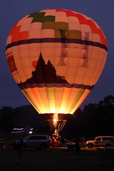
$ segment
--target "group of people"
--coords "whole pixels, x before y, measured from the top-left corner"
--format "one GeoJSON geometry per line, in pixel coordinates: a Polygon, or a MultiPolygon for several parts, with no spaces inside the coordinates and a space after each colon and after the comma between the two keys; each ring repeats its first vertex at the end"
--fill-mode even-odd
{"type": "MultiPolygon", "coordinates": [[[[18,160],[16,161],[21,161],[21,156],[23,148],[24,143],[23,145],[23,139],[20,139],[17,145],[17,146],[18,160]]],[[[75,141],[75,150],[78,155],[80,151],[80,149],[79,141],[77,138],[75,141]]],[[[52,142],[53,146],[55,146],[55,141],[53,137],[52,142]]],[[[60,142],[59,141],[59,143],[60,143],[60,142]]],[[[56,145],[57,145],[57,144],[56,143],[56,145]]]]}

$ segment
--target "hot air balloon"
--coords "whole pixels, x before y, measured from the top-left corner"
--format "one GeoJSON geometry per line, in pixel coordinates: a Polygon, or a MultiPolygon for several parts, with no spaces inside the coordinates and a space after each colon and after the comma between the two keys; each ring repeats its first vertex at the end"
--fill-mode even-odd
{"type": "Polygon", "coordinates": [[[23,93],[39,114],[42,114],[46,121],[50,123],[51,127],[58,130],[59,133],[61,131],[69,116],[74,113],[91,91],[94,86],[99,78],[105,64],[107,55],[107,44],[105,36],[103,32],[97,23],[90,18],[80,13],[68,10],[60,9],[49,9],[36,12],[26,16],[16,23],[10,32],[7,39],[6,46],[6,57],[9,68],[12,75],[15,81],[18,85],[23,93]]]}

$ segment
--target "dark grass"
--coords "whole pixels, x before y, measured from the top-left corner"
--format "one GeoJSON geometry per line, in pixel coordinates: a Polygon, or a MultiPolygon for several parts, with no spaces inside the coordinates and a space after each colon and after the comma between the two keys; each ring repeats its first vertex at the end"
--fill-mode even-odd
{"type": "Polygon", "coordinates": [[[114,165],[109,163],[109,164],[104,163],[102,164],[97,162],[97,151],[94,149],[81,149],[81,150],[78,156],[75,151],[67,151],[66,149],[60,148],[52,148],[48,149],[45,151],[40,151],[33,149],[27,149],[22,152],[22,158],[21,162],[17,162],[18,156],[17,151],[14,150],[9,148],[5,148],[7,149],[0,149],[0,171],[10,171],[8,170],[15,171],[99,171],[103,170],[104,171],[110,171],[114,170],[114,165]]]}

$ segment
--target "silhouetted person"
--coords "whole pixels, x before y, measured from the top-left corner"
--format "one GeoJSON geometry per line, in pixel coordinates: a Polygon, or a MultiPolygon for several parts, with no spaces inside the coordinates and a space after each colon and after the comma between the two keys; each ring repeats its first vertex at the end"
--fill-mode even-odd
{"type": "Polygon", "coordinates": [[[78,155],[80,151],[79,141],[77,138],[75,141],[75,150],[78,155]]]}
{"type": "Polygon", "coordinates": [[[23,139],[20,139],[19,143],[17,145],[18,158],[17,162],[18,161],[21,161],[21,156],[23,148],[23,139]]]}

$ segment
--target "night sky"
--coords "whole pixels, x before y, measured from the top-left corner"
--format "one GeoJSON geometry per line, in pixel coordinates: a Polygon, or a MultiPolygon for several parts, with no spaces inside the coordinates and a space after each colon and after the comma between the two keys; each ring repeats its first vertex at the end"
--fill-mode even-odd
{"type": "Polygon", "coordinates": [[[108,54],[106,64],[104,69],[99,80],[95,86],[92,91],[86,99],[81,106],[83,109],[83,106],[88,104],[91,103],[97,103],[105,97],[109,95],[114,95],[114,83],[113,79],[114,69],[113,65],[114,59],[114,49],[113,45],[114,37],[114,1],[112,0],[60,0],[54,1],[56,0],[40,0],[42,1],[34,0],[1,0],[0,7],[0,61],[1,59],[0,66],[0,109],[4,106],[10,106],[14,108],[17,107],[29,104],[28,100],[26,99],[17,85],[14,81],[12,76],[11,75],[6,61],[5,52],[5,46],[7,37],[10,31],[17,21],[18,21],[25,16],[34,12],[36,12],[45,9],[58,8],[62,9],[66,9],[76,11],[86,15],[96,21],[103,31],[107,39],[108,45],[108,54]]]}

